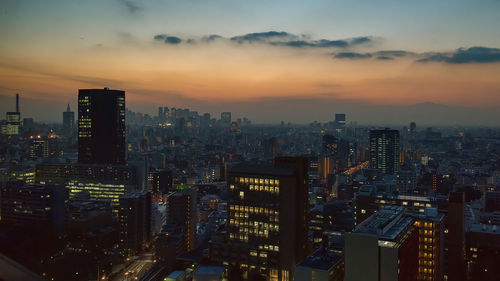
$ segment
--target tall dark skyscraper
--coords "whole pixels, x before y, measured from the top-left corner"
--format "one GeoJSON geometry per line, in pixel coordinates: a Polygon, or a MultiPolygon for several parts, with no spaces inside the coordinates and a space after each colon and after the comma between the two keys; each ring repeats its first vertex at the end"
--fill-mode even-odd
{"type": "Polygon", "coordinates": [[[370,161],[371,167],[380,171],[385,174],[395,174],[399,169],[399,131],[390,129],[378,129],[374,130],[370,130],[370,161]]]}
{"type": "Polygon", "coordinates": [[[80,163],[113,164],[125,164],[125,92],[120,90],[112,90],[105,88],[103,89],[80,89],[78,99],[78,159],[80,163]]]}
{"type": "Polygon", "coordinates": [[[66,133],[70,133],[73,131],[74,125],[74,112],[71,111],[70,106],[68,103],[67,109],[64,113],[63,111],[63,127],[66,133]]]}

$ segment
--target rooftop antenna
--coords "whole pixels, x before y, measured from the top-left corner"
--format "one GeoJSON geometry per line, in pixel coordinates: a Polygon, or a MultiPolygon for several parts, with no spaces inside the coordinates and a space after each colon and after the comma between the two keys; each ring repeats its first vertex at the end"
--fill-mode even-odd
{"type": "Polygon", "coordinates": [[[16,112],[19,113],[19,95],[17,92],[16,97],[16,112]]]}

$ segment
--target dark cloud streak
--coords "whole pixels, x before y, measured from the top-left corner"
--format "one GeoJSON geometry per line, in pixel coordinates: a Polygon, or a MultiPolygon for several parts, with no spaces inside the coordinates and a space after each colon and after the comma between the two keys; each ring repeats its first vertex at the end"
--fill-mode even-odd
{"type": "Polygon", "coordinates": [[[435,53],[425,54],[427,56],[417,61],[420,62],[426,63],[429,62],[443,62],[451,64],[479,63],[487,63],[500,62],[500,49],[496,48],[480,47],[472,47],[467,49],[463,48],[458,49],[454,52],[450,53],[435,53]]]}
{"type": "Polygon", "coordinates": [[[142,7],[141,7],[132,1],[130,0],[116,0],[121,4],[127,9],[129,13],[133,14],[142,10],[142,7]]]}
{"type": "MultiPolygon", "coordinates": [[[[367,36],[341,40],[330,40],[326,39],[312,40],[306,35],[297,35],[281,31],[268,31],[266,32],[250,33],[229,38],[225,38],[221,36],[213,34],[212,35],[204,36],[199,41],[206,43],[212,42],[218,40],[226,40],[240,44],[251,44],[255,43],[295,48],[345,48],[374,42],[372,38],[367,36]]],[[[174,43],[172,42],[167,42],[167,35],[163,34],[154,35],[155,40],[165,41],[167,43],[174,43]]],[[[185,40],[188,43],[195,43],[198,41],[192,38],[185,40]]],[[[179,39],[177,44],[183,41],[180,37],[175,37],[179,39]]]]}
{"type": "Polygon", "coordinates": [[[366,54],[361,53],[349,52],[340,52],[342,53],[337,53],[334,57],[334,58],[347,59],[359,59],[370,58],[373,56],[369,53],[364,53],[366,54]]]}

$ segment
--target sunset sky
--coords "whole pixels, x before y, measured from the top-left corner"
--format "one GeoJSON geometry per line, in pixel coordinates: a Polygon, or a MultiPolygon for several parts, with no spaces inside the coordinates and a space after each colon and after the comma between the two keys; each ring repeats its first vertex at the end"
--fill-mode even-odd
{"type": "Polygon", "coordinates": [[[13,110],[12,96],[19,92],[30,117],[43,121],[58,121],[66,103],[76,105],[77,89],[107,87],[126,90],[128,108],[154,113],[158,105],[173,107],[188,107],[194,110],[216,114],[224,110],[233,111],[235,116],[247,116],[259,123],[328,121],[337,112],[346,112],[350,121],[365,122],[406,122],[414,119],[429,124],[457,121],[473,124],[500,125],[500,0],[443,0],[439,1],[353,0],[264,1],[216,0],[1,0],[0,8],[0,118],[4,118],[4,111],[13,110]],[[417,108],[425,108],[431,115],[419,116],[417,108]]]}

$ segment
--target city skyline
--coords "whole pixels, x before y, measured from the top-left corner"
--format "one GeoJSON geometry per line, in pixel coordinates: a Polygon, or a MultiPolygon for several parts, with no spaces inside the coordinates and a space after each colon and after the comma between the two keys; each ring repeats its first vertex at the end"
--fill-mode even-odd
{"type": "MultiPolygon", "coordinates": [[[[258,123],[267,123],[257,119],[261,116],[270,123],[286,122],[301,123],[328,121],[335,112],[347,112],[349,121],[385,123],[401,115],[401,124],[414,120],[407,108],[440,105],[447,107],[443,114],[439,108],[416,123],[447,124],[448,120],[463,124],[497,126],[499,114],[494,111],[500,104],[500,82],[496,75],[500,69],[500,41],[498,33],[500,1],[486,0],[474,3],[463,1],[403,3],[388,1],[331,2],[318,0],[308,5],[299,2],[247,3],[236,1],[201,2],[197,1],[88,1],[84,4],[64,1],[33,2],[27,1],[8,1],[0,5],[0,34],[4,39],[0,49],[0,87],[1,111],[12,110],[6,99],[20,93],[26,104],[73,104],[76,89],[109,87],[128,91],[127,102],[131,109],[154,114],[157,103],[171,107],[187,107],[212,114],[229,110],[237,117],[247,116],[258,123]],[[331,112],[324,112],[325,105],[332,107],[331,112]],[[450,117],[449,107],[457,112],[450,117]]],[[[58,121],[52,113],[35,107],[32,113],[37,120],[58,121]]]]}

